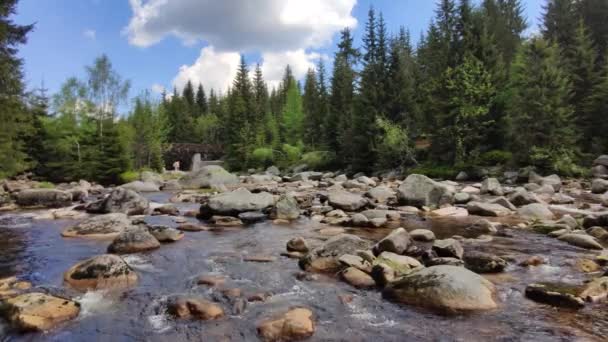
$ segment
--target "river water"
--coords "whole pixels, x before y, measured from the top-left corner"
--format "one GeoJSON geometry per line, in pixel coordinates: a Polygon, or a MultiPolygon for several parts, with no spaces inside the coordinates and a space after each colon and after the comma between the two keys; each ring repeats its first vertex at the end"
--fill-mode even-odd
{"type": "MultiPolygon", "coordinates": [[[[594,254],[551,238],[523,231],[509,230],[507,236],[493,238],[491,242],[469,240],[464,243],[465,250],[482,250],[507,258],[512,262],[505,273],[487,277],[498,286],[499,310],[463,315],[442,316],[423,309],[390,303],[374,290],[358,290],[330,276],[321,276],[315,281],[299,280],[293,275],[299,272],[297,261],[279,256],[290,238],[302,236],[312,241],[320,241],[319,229],[326,226],[304,218],[286,227],[266,222],[240,229],[227,229],[220,231],[188,232],[183,240],[150,252],[129,255],[124,258],[140,275],[137,287],[120,293],[96,292],[78,293],[64,287],[61,275],[73,264],[95,255],[105,253],[109,241],[61,238],[60,232],[75,221],[63,220],[31,220],[26,212],[0,215],[0,278],[15,275],[38,286],[72,295],[83,305],[78,318],[48,333],[19,335],[7,332],[4,323],[0,323],[0,341],[17,341],[257,341],[256,324],[262,320],[295,306],[309,307],[315,313],[316,331],[310,341],[606,341],[608,337],[608,304],[589,305],[578,311],[554,308],[527,300],[523,295],[525,285],[537,281],[562,281],[579,285],[590,277],[574,269],[575,260],[584,257],[593,258],[594,254]],[[166,315],[164,304],[168,296],[186,293],[198,294],[222,303],[228,316],[218,321],[177,321],[166,315]],[[225,287],[241,289],[245,295],[268,291],[273,295],[265,302],[249,303],[242,315],[230,315],[231,307],[218,291],[196,284],[196,277],[202,274],[218,274],[229,278],[225,287]],[[518,262],[532,255],[548,257],[550,264],[529,268],[517,266],[518,262]],[[268,263],[243,262],[243,256],[260,254],[276,256],[278,260],[268,263]],[[353,295],[352,303],[343,304],[340,295],[353,295]]],[[[426,220],[413,218],[401,223],[406,229],[431,228],[440,238],[463,233],[463,229],[474,218],[441,220],[426,220]]],[[[388,230],[353,229],[348,232],[376,240],[387,234],[388,230]]],[[[148,222],[177,226],[170,217],[147,217],[148,222]]],[[[161,202],[168,200],[168,194],[149,195],[153,200],[161,202]]],[[[179,209],[191,209],[197,206],[182,204],[179,209]]]]}

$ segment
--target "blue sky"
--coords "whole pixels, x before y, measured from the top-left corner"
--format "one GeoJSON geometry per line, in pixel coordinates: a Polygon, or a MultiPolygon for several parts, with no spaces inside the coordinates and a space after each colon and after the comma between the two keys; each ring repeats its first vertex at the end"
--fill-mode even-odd
{"type": "MultiPolygon", "coordinates": [[[[334,0],[330,1],[274,0],[226,0],[222,1],[202,0],[171,0],[167,6],[160,0],[20,0],[15,21],[22,24],[35,23],[35,31],[30,34],[28,43],[20,49],[20,55],[24,58],[26,79],[30,87],[37,86],[44,80],[45,85],[52,93],[58,90],[62,82],[70,76],[82,76],[85,65],[91,64],[95,57],[103,53],[107,54],[120,74],[132,82],[132,96],[146,89],[179,86],[189,77],[201,82],[206,88],[221,88],[231,77],[231,70],[239,53],[244,51],[249,63],[264,62],[263,68],[270,83],[276,82],[285,64],[295,64],[296,74],[300,75],[319,58],[328,58],[332,55],[339,28],[345,25],[353,26],[358,45],[370,3],[384,14],[389,30],[396,31],[400,25],[408,26],[415,40],[427,28],[435,8],[434,0],[334,0]],[[282,25],[286,20],[294,25],[282,25]]],[[[537,28],[543,0],[523,0],[532,31],[537,28]]]]}

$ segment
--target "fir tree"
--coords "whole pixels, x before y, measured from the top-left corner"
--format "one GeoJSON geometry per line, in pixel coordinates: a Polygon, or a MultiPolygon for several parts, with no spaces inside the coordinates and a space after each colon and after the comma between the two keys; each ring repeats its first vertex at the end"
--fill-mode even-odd
{"type": "Polygon", "coordinates": [[[199,83],[196,94],[195,99],[195,104],[196,102],[197,109],[195,117],[200,117],[200,116],[208,114],[208,103],[206,94],[202,85],[202,84],[199,83]]]}

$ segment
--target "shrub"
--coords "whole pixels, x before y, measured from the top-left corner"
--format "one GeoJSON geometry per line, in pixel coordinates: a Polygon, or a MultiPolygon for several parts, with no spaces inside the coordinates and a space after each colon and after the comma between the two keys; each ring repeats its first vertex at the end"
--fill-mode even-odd
{"type": "Polygon", "coordinates": [[[283,163],[285,166],[289,166],[293,165],[298,162],[301,158],[302,152],[302,146],[294,146],[287,144],[283,144],[282,148],[283,154],[283,163]]]}
{"type": "Polygon", "coordinates": [[[402,166],[413,159],[412,156],[413,154],[407,132],[404,128],[385,119],[379,118],[376,121],[377,125],[380,129],[382,131],[376,151],[378,156],[378,168],[385,169],[402,166]]]}
{"type": "Polygon", "coordinates": [[[447,179],[453,179],[458,172],[455,168],[450,166],[436,165],[421,165],[416,167],[408,169],[408,174],[421,174],[426,176],[430,178],[447,179]]]}
{"type": "Polygon", "coordinates": [[[588,171],[578,165],[575,161],[576,159],[575,154],[572,150],[562,149],[553,150],[546,148],[532,147],[530,157],[531,163],[540,169],[549,172],[555,172],[564,176],[575,177],[579,177],[587,175],[588,171]]]}
{"type": "Polygon", "coordinates": [[[268,167],[274,163],[274,152],[271,148],[264,147],[260,148],[256,148],[251,154],[249,158],[251,162],[253,167],[268,167]]]}
{"type": "Polygon", "coordinates": [[[335,161],[336,157],[336,153],[329,151],[310,151],[312,152],[305,153],[302,157],[301,161],[308,166],[311,170],[325,170],[329,168],[335,161]]]}
{"type": "Polygon", "coordinates": [[[130,170],[132,171],[126,171],[120,174],[119,177],[122,183],[127,183],[139,180],[140,176],[140,174],[138,171],[134,171],[130,170]]]}
{"type": "Polygon", "coordinates": [[[494,150],[483,153],[479,158],[479,164],[485,166],[505,165],[511,161],[513,157],[512,153],[508,151],[498,150],[494,150]]]}

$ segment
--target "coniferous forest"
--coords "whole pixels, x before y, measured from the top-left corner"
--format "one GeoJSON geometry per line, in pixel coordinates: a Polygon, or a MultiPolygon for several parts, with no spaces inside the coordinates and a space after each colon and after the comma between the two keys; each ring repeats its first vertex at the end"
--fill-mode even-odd
{"type": "Polygon", "coordinates": [[[169,168],[173,161],[163,157],[175,142],[218,146],[223,152],[223,159],[231,170],[307,164],[310,168],[371,173],[389,170],[410,170],[438,177],[500,165],[516,168],[530,166],[568,176],[583,176],[592,158],[608,150],[608,5],[605,0],[547,0],[540,28],[529,27],[520,0],[483,0],[477,6],[468,0],[438,0],[434,19],[415,45],[406,24],[397,32],[388,32],[383,14],[370,7],[362,41],[356,41],[348,27],[341,31],[333,61],[322,61],[301,80],[295,79],[288,64],[279,87],[269,89],[259,65],[253,66],[242,56],[237,75],[229,89],[207,89],[191,82],[158,99],[147,93],[131,98],[129,81],[120,77],[107,56],[101,56],[85,67],[85,77],[67,79],[57,94],[49,94],[43,86],[26,90],[18,50],[35,26],[23,26],[12,22],[17,0],[6,0],[0,6],[0,177],[8,177],[27,171],[49,181],[91,180],[116,185],[132,170],[169,168]],[[119,114],[120,108],[128,108],[128,114],[119,114]]]}

